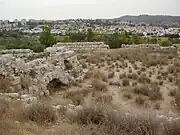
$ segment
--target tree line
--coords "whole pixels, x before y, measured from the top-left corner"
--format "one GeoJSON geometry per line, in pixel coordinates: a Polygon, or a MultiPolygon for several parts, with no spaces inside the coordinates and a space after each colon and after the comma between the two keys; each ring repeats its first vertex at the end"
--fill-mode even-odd
{"type": "Polygon", "coordinates": [[[174,44],[180,44],[180,38],[177,37],[177,35],[173,36],[174,35],[166,35],[166,37],[145,37],[141,35],[134,34],[130,32],[122,31],[121,33],[105,34],[96,33],[91,30],[93,29],[89,29],[85,32],[83,32],[71,33],[65,36],[56,36],[51,33],[51,28],[48,26],[43,26],[42,28],[43,32],[40,35],[28,36],[18,32],[6,32],[0,33],[0,49],[31,49],[35,51],[36,52],[40,52],[44,50],[45,48],[50,47],[58,42],[65,42],[63,43],[70,42],[104,42],[104,43],[109,45],[111,49],[118,48],[120,48],[122,44],[159,44],[163,46],[168,46],[174,44]]]}

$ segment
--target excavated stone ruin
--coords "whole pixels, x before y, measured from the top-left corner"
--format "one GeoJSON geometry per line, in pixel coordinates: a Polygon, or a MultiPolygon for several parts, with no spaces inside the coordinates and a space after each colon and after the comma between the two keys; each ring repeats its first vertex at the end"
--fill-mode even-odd
{"type": "Polygon", "coordinates": [[[27,49],[22,49],[4,50],[0,52],[0,75],[4,77],[2,78],[5,80],[9,80],[8,85],[8,87],[3,91],[10,93],[19,93],[20,95],[27,94],[32,95],[37,97],[46,96],[47,96],[54,91],[51,91],[52,87],[57,88],[66,85],[68,85],[79,79],[83,78],[84,73],[78,60],[75,52],[70,50],[65,47],[52,47],[44,49],[44,52],[40,53],[35,53],[31,50],[27,49]]]}

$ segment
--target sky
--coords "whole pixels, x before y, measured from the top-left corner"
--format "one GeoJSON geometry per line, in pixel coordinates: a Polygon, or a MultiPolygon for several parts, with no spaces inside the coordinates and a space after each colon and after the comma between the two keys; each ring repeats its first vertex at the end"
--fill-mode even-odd
{"type": "Polygon", "coordinates": [[[84,19],[110,18],[119,17],[125,15],[138,15],[142,14],[159,15],[179,15],[180,17],[180,0],[0,0],[0,20],[26,19],[43,19],[52,20],[69,19],[86,18],[84,19]]]}

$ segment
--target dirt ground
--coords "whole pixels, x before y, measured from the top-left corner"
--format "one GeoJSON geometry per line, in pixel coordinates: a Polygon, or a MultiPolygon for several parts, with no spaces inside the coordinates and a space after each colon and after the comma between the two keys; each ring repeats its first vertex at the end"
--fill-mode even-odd
{"type": "MultiPolygon", "coordinates": [[[[142,115],[157,114],[175,118],[179,118],[180,108],[180,63],[180,59],[177,55],[170,52],[168,53],[155,53],[148,50],[136,49],[121,49],[117,50],[112,50],[109,52],[90,54],[79,54],[78,58],[84,69],[90,69],[85,78],[82,82],[77,82],[71,86],[62,86],[48,97],[43,98],[40,102],[53,106],[61,105],[66,106],[71,103],[76,106],[81,105],[83,106],[89,104],[93,105],[98,104],[108,106],[114,110],[125,113],[142,115]]],[[[18,120],[11,119],[9,120],[15,122],[18,127],[12,127],[22,131],[18,133],[16,129],[14,134],[41,135],[39,134],[46,135],[77,135],[86,134],[93,135],[108,134],[102,131],[97,125],[91,124],[84,126],[80,125],[75,122],[72,122],[60,115],[58,121],[54,124],[50,124],[46,127],[36,124],[35,125],[28,121],[22,122],[18,120]]],[[[115,133],[107,133],[111,135],[115,135],[115,133]]],[[[5,135],[5,132],[1,135],[5,135]]],[[[145,133],[141,135],[146,135],[145,133]]]]}

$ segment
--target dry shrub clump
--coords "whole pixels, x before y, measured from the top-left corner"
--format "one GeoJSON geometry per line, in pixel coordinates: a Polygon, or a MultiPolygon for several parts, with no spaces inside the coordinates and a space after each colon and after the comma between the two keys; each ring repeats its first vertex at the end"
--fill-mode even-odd
{"type": "Polygon", "coordinates": [[[163,99],[162,94],[160,91],[160,87],[157,86],[159,85],[153,84],[149,87],[148,85],[141,85],[134,88],[134,93],[139,94],[146,96],[147,96],[151,99],[149,100],[162,100],[163,99]]]}
{"type": "Polygon", "coordinates": [[[28,119],[29,120],[33,121],[39,124],[46,125],[46,124],[55,122],[57,118],[56,114],[53,110],[53,108],[47,105],[43,104],[36,104],[38,105],[33,105],[29,107],[26,111],[26,116],[28,119]]]}
{"type": "Polygon", "coordinates": [[[139,96],[135,98],[135,103],[138,105],[144,105],[145,101],[145,99],[141,96],[139,96]]]}
{"type": "Polygon", "coordinates": [[[173,96],[172,97],[176,96],[177,92],[177,89],[173,89],[169,91],[169,96],[173,96]]]}
{"type": "Polygon", "coordinates": [[[138,79],[139,83],[149,83],[147,84],[151,83],[151,79],[147,76],[145,75],[147,74],[142,74],[138,79]]]}
{"type": "Polygon", "coordinates": [[[78,112],[78,114],[76,118],[76,120],[79,124],[86,125],[90,124],[97,125],[99,125],[98,126],[104,134],[115,135],[157,135],[159,128],[159,124],[156,120],[151,117],[147,116],[143,117],[131,115],[126,115],[117,111],[115,111],[109,108],[110,107],[104,108],[99,106],[91,107],[93,106],[89,107],[84,107],[82,111],[78,112]]]}
{"type": "Polygon", "coordinates": [[[154,105],[154,109],[159,110],[161,107],[160,103],[155,103],[154,105]]]}
{"type": "Polygon", "coordinates": [[[91,106],[89,107],[85,106],[82,111],[79,111],[76,119],[78,123],[87,125],[90,124],[102,125],[105,120],[105,115],[102,108],[98,107],[91,107],[91,106]]]}
{"type": "Polygon", "coordinates": [[[127,79],[123,79],[122,81],[122,85],[125,86],[129,86],[130,84],[129,80],[127,79]]]}
{"type": "Polygon", "coordinates": [[[136,86],[134,89],[134,93],[137,94],[141,94],[145,96],[148,96],[149,94],[149,87],[146,85],[139,85],[141,86],[136,86]]]}
{"type": "Polygon", "coordinates": [[[4,77],[0,75],[0,92],[5,93],[3,92],[7,92],[8,87],[11,85],[10,82],[10,80],[9,79],[4,77]]]}
{"type": "Polygon", "coordinates": [[[149,94],[150,101],[151,100],[162,100],[163,98],[162,93],[160,91],[160,87],[157,86],[159,85],[153,84],[152,83],[151,88],[149,94]]]}
{"type": "Polygon", "coordinates": [[[167,122],[163,125],[161,135],[179,135],[180,133],[180,120],[178,120],[171,122],[167,122]]]}
{"type": "Polygon", "coordinates": [[[153,56],[149,56],[149,58],[143,62],[146,64],[147,68],[148,67],[160,65],[167,65],[168,63],[168,59],[166,57],[159,55],[161,56],[157,56],[155,55],[153,56]]]}
{"type": "Polygon", "coordinates": [[[98,95],[95,100],[97,103],[106,104],[110,104],[111,103],[113,99],[112,95],[108,94],[100,94],[102,95],[98,95]]]}
{"type": "Polygon", "coordinates": [[[100,91],[104,92],[108,91],[108,87],[106,83],[96,79],[92,80],[91,84],[95,91],[100,91]]]}
{"type": "Polygon", "coordinates": [[[110,134],[113,135],[157,135],[158,129],[159,126],[157,121],[152,118],[151,118],[147,116],[147,118],[138,116],[119,116],[122,114],[116,114],[112,115],[108,115],[107,123],[105,125],[105,131],[110,134]]]}
{"type": "Polygon", "coordinates": [[[125,93],[124,92],[123,97],[128,100],[132,99],[132,95],[129,93],[125,93]]]}
{"type": "Polygon", "coordinates": [[[83,62],[82,64],[82,68],[85,69],[88,67],[86,63],[87,62],[83,62]]]}
{"type": "Polygon", "coordinates": [[[110,79],[114,77],[115,73],[114,71],[108,73],[108,78],[110,79]]]}
{"type": "Polygon", "coordinates": [[[132,74],[128,74],[127,76],[129,79],[136,80],[138,78],[137,74],[133,73],[132,74]]]}
{"type": "Polygon", "coordinates": [[[105,82],[109,81],[108,80],[108,77],[105,73],[98,70],[95,70],[91,71],[86,74],[86,78],[92,78],[90,77],[95,78],[101,80],[105,82]]]}
{"type": "Polygon", "coordinates": [[[127,78],[126,77],[126,73],[123,73],[119,75],[119,79],[127,78]]]}
{"type": "Polygon", "coordinates": [[[109,85],[120,86],[121,85],[119,81],[111,81],[110,80],[109,85]]]}

